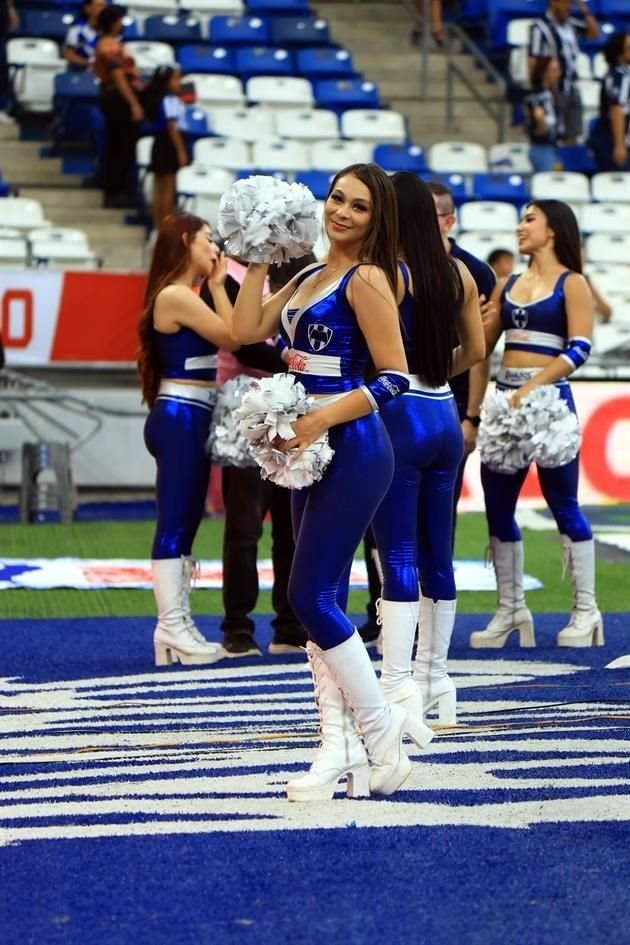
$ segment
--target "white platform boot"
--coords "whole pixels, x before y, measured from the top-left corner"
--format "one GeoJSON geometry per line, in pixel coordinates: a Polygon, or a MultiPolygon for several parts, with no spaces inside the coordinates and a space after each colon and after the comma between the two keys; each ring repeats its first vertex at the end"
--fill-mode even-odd
{"type": "Polygon", "coordinates": [[[360,732],[363,736],[371,765],[370,792],[387,795],[392,794],[407,778],[411,770],[411,763],[403,748],[403,739],[406,734],[421,748],[426,748],[434,733],[418,719],[400,706],[385,701],[369,657],[359,634],[355,631],[351,637],[337,646],[321,652],[321,656],[342,692],[346,703],[351,709],[360,732]]]}
{"type": "Polygon", "coordinates": [[[313,678],[317,706],[319,711],[321,743],[316,753],[315,758],[307,774],[289,781],[287,785],[288,801],[309,801],[330,800],[340,779],[346,776],[346,795],[353,798],[370,796],[370,771],[366,749],[356,728],[354,717],[346,705],[342,693],[322,656],[322,650],[310,640],[305,646],[313,678]]]}
{"type": "Polygon", "coordinates": [[[456,726],[456,687],[447,672],[447,660],[456,614],[456,600],[434,600],[422,596],[420,604],[418,643],[413,672],[413,678],[421,689],[424,714],[437,710],[439,726],[456,726]]]}
{"type": "Polygon", "coordinates": [[[412,655],[418,619],[419,601],[405,602],[381,599],[378,603],[378,619],[381,626],[383,659],[380,681],[382,691],[386,701],[400,705],[413,715],[422,721],[423,713],[422,696],[419,688],[412,678],[412,655]]]}
{"type": "Polygon", "coordinates": [[[593,539],[574,543],[568,536],[563,535],[564,555],[570,568],[573,588],[573,599],[571,615],[569,623],[557,636],[557,646],[562,647],[584,647],[604,644],[603,620],[595,599],[595,556],[593,539]]]}
{"type": "Polygon", "coordinates": [[[208,642],[202,637],[203,643],[198,640],[191,631],[186,615],[188,604],[188,596],[185,584],[185,566],[182,558],[152,560],[153,590],[157,605],[158,619],[154,635],[155,661],[157,666],[169,665],[175,662],[186,664],[211,664],[222,658],[224,654],[221,645],[208,642]]]}
{"type": "Polygon", "coordinates": [[[216,647],[221,645],[212,643],[206,639],[196,625],[193,618],[190,605],[190,597],[194,581],[198,575],[199,571],[199,562],[191,556],[182,556],[183,568],[183,587],[182,608],[184,619],[190,632],[199,644],[209,647],[216,647]]]}
{"type": "Polygon", "coordinates": [[[490,542],[490,549],[495,571],[497,584],[497,612],[484,630],[472,632],[469,643],[472,648],[499,648],[504,646],[512,631],[518,631],[521,647],[535,647],[534,627],[532,615],[526,605],[523,590],[524,555],[522,541],[514,542],[503,542],[492,536],[490,542]]]}

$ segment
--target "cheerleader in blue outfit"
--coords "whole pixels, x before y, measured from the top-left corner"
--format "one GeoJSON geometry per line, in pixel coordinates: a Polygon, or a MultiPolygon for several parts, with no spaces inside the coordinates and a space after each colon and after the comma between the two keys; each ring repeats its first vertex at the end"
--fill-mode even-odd
{"type": "Polygon", "coordinates": [[[380,611],[383,656],[381,685],[387,701],[400,703],[419,717],[437,707],[441,725],[455,725],[455,687],[445,668],[455,618],[456,596],[451,543],[454,487],[464,450],[462,430],[448,376],[462,372],[485,357],[485,343],[476,284],[466,266],[445,253],[431,191],[415,174],[399,173],[392,178],[398,199],[400,242],[399,308],[408,365],[412,373],[408,391],[383,407],[381,413],[393,445],[395,460],[394,479],[372,523],[383,575],[383,587],[380,611]],[[419,615],[418,647],[412,679],[412,652],[419,615]],[[418,592],[418,566],[420,573],[421,601],[418,592]],[[453,343],[458,337],[461,345],[453,351],[453,343]]]}
{"type": "MultiPolygon", "coordinates": [[[[554,384],[571,410],[576,411],[567,377],[584,364],[590,354],[594,304],[588,284],[581,274],[580,232],[572,209],[558,200],[538,200],[527,205],[517,231],[520,253],[531,257],[528,271],[499,282],[494,293],[496,312],[485,327],[490,351],[505,330],[505,348],[496,384],[499,390],[512,390],[511,402],[515,409],[536,386],[554,384]]],[[[498,473],[482,463],[481,472],[490,537],[490,547],[498,584],[498,610],[486,628],[471,635],[471,647],[502,647],[512,632],[518,630],[522,647],[535,644],[533,620],[523,594],[523,541],[514,516],[519,493],[527,473],[527,467],[512,474],[498,473]]],[[[557,636],[558,646],[585,646],[604,643],[602,618],[595,599],[595,559],[592,532],[577,500],[579,455],[573,461],[555,468],[537,467],[542,492],[559,529],[572,576],[573,604],[569,623],[557,636]]]]}
{"type": "Polygon", "coordinates": [[[409,380],[395,297],[397,286],[397,220],[395,192],[387,175],[375,165],[361,164],[346,168],[334,177],[324,209],[324,224],[331,244],[327,262],[304,270],[283,289],[262,303],[266,264],[250,264],[234,308],[233,331],[240,344],[265,339],[280,329],[289,347],[289,368],[315,399],[316,408],[293,424],[295,435],[285,448],[303,450],[328,429],[335,455],[320,482],[292,494],[292,512],[296,546],[289,586],[290,603],[309,635],[307,647],[321,719],[322,743],[309,773],[288,783],[289,800],[330,799],[340,778],[346,775],[348,795],[357,797],[370,793],[392,794],[408,776],[412,766],[401,744],[405,732],[422,748],[431,740],[432,732],[402,706],[387,704],[360,636],[339,605],[354,552],[390,484],[394,468],[391,444],[378,410],[409,388],[409,380]],[[364,380],[369,357],[376,373],[367,385],[364,380]],[[356,731],[355,720],[366,744],[356,731]]]}
{"type": "Polygon", "coordinates": [[[144,310],[139,325],[140,349],[139,366],[144,400],[151,409],[145,425],[145,444],[157,463],[157,526],[152,549],[152,574],[158,617],[154,638],[156,665],[175,663],[212,663],[224,655],[221,645],[208,642],[194,625],[188,601],[194,564],[190,551],[204,511],[210,465],[206,450],[215,399],[216,354],[219,347],[232,350],[236,347],[231,336],[231,306],[225,290],[227,264],[214,241],[207,222],[189,213],[177,213],[167,217],[159,231],[149,271],[144,310]],[[208,277],[216,309],[210,309],[192,289],[200,277],[208,277]]]}

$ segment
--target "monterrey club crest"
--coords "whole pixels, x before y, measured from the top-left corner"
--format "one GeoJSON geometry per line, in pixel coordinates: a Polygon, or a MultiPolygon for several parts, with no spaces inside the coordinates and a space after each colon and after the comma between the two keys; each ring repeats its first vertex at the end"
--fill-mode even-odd
{"type": "Polygon", "coordinates": [[[516,328],[522,329],[526,328],[528,321],[528,314],[525,308],[514,308],[511,314],[511,319],[516,328]]]}
{"type": "Polygon", "coordinates": [[[333,335],[333,331],[327,326],[321,323],[313,323],[308,326],[308,338],[311,348],[316,352],[323,350],[331,342],[333,335]]]}

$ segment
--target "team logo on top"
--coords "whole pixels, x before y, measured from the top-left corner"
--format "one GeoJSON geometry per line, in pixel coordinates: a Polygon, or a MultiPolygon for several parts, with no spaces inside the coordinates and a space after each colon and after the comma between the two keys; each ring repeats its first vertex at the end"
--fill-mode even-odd
{"type": "Polygon", "coordinates": [[[320,323],[313,323],[308,326],[308,339],[312,349],[316,352],[323,350],[331,342],[333,335],[333,331],[327,325],[320,323]]]}
{"type": "Polygon", "coordinates": [[[511,317],[512,321],[516,328],[523,329],[527,327],[528,321],[528,314],[525,308],[514,308],[512,312],[511,317]]]}

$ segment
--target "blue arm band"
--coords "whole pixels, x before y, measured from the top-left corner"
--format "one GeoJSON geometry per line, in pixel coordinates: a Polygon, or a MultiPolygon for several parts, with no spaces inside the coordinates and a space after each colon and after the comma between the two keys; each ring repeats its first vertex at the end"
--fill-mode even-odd
{"type": "Polygon", "coordinates": [[[408,375],[401,372],[387,371],[380,371],[369,383],[362,385],[361,389],[366,395],[372,406],[373,411],[377,411],[386,403],[406,392],[409,388],[410,383],[408,375]]]}
{"type": "Polygon", "coordinates": [[[579,368],[586,362],[590,355],[591,351],[591,343],[589,339],[579,336],[569,338],[561,355],[570,365],[572,372],[579,368]]]}

